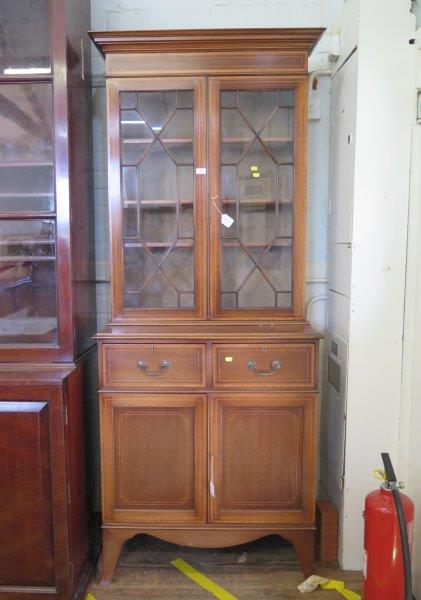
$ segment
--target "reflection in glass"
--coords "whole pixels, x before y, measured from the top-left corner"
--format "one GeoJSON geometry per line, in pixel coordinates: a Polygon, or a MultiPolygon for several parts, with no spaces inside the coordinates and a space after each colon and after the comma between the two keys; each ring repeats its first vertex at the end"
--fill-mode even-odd
{"type": "Polygon", "coordinates": [[[3,0],[1,4],[0,19],[0,75],[24,75],[28,73],[51,73],[50,46],[50,35],[49,0],[3,0]]]}
{"type": "Polygon", "coordinates": [[[10,344],[50,344],[57,343],[56,271],[55,262],[55,225],[53,220],[35,219],[31,220],[0,220],[0,342],[10,344]]]}
{"type": "Polygon", "coordinates": [[[52,133],[52,95],[51,84],[0,84],[0,212],[54,212],[54,183],[52,133]]]}
{"type": "Polygon", "coordinates": [[[294,90],[247,91],[233,90],[221,92],[221,194],[220,203],[223,211],[236,220],[228,230],[221,225],[221,306],[226,309],[245,308],[292,308],[292,284],[294,145],[294,90]]]}
{"type": "Polygon", "coordinates": [[[194,132],[193,107],[193,91],[177,91],[139,92],[124,92],[120,94],[121,118],[123,231],[124,277],[124,308],[191,308],[195,306],[194,283],[194,166],[193,145],[194,132]]]}

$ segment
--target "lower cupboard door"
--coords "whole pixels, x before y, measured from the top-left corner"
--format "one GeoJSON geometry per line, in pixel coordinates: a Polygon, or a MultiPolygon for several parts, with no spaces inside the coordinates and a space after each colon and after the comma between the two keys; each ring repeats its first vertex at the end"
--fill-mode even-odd
{"type": "Polygon", "coordinates": [[[57,597],[54,547],[52,469],[51,406],[49,401],[12,401],[0,400],[0,598],[27,597],[43,592],[57,597]]]}
{"type": "Polygon", "coordinates": [[[114,394],[101,394],[101,432],[103,499],[104,522],[137,523],[191,523],[204,522],[206,517],[206,396],[190,394],[114,394]]]}
{"type": "Polygon", "coordinates": [[[308,394],[246,394],[217,394],[210,399],[211,422],[210,427],[210,513],[212,521],[218,523],[245,523],[291,525],[311,523],[314,519],[315,489],[315,418],[316,396],[308,394]]]}

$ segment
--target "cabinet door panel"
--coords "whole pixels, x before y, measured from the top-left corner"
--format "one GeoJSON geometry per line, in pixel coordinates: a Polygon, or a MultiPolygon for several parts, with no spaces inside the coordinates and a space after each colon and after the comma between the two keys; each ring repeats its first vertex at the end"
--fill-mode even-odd
{"type": "Polygon", "coordinates": [[[211,310],[213,317],[246,319],[267,318],[293,319],[302,316],[303,305],[305,174],[305,80],[301,78],[232,78],[210,79],[210,119],[213,124],[210,134],[210,185],[212,202],[211,213],[211,310]],[[229,228],[221,224],[220,212],[228,214],[234,221],[229,228]]]}
{"type": "Polygon", "coordinates": [[[211,499],[211,519],[215,522],[238,523],[242,522],[269,523],[304,523],[312,521],[314,510],[314,489],[315,397],[308,395],[250,395],[245,398],[239,395],[215,395],[211,401],[211,478],[214,482],[215,497],[211,499]]]}
{"type": "Polygon", "coordinates": [[[109,130],[110,140],[110,214],[112,226],[114,296],[113,309],[115,317],[138,319],[162,317],[173,318],[203,318],[205,309],[205,235],[204,196],[206,188],[206,175],[197,176],[196,169],[205,166],[206,120],[204,79],[157,79],[113,81],[109,83],[109,108],[112,125],[109,130]]]}
{"type": "Polygon", "coordinates": [[[51,474],[50,423],[49,404],[45,402],[14,402],[0,401],[0,465],[1,477],[0,506],[0,591],[3,586],[26,586],[55,587],[51,474]]]}
{"type": "Polygon", "coordinates": [[[120,522],[199,522],[204,520],[205,502],[204,496],[205,486],[204,480],[206,441],[205,411],[206,397],[194,395],[130,395],[108,394],[102,396],[102,452],[105,520],[120,522]]]}

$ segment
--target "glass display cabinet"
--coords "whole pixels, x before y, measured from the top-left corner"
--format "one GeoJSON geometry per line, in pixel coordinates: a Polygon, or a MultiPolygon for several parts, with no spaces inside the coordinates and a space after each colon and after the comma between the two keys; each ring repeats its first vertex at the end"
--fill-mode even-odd
{"type": "Polygon", "coordinates": [[[0,49],[0,360],[7,362],[39,361],[44,362],[71,361],[93,345],[91,338],[95,325],[91,307],[93,296],[93,253],[89,239],[92,223],[90,200],[90,151],[89,100],[85,69],[90,64],[80,55],[83,46],[85,7],[77,15],[71,15],[70,3],[63,0],[50,4],[49,0],[23,0],[17,3],[7,3],[1,12],[0,25],[3,43],[0,49]],[[65,78],[60,73],[62,59],[66,63],[65,78]]]}
{"type": "Polygon", "coordinates": [[[86,76],[89,71],[89,51],[83,59],[82,50],[90,20],[89,2],[85,0],[21,0],[2,3],[0,17],[0,468],[2,475],[2,492],[0,496],[0,597],[8,600],[28,597],[79,598],[89,572],[83,441],[83,381],[94,347],[92,337],[95,327],[92,247],[90,243],[92,202],[90,178],[90,92],[86,76]]]}
{"type": "Polygon", "coordinates": [[[315,472],[319,334],[311,329],[304,316],[307,112],[307,58],[323,31],[318,29],[103,32],[90,34],[106,60],[108,108],[109,190],[112,289],[112,321],[99,335],[103,508],[103,585],[110,583],[122,543],[137,533],[147,533],[175,543],[203,547],[230,546],[275,533],[293,542],[306,575],[313,573],[315,516],[315,472]]]}

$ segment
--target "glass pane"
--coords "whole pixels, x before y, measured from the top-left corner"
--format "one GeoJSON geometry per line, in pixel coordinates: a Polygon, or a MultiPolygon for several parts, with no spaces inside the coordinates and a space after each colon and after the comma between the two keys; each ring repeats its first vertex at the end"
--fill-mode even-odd
{"type": "Polygon", "coordinates": [[[0,73],[6,75],[23,75],[33,73],[51,73],[50,46],[50,29],[49,0],[21,0],[15,1],[5,0],[1,2],[0,21],[0,73]]]}
{"type": "Polygon", "coordinates": [[[220,202],[223,212],[229,214],[236,222],[228,229],[221,225],[221,308],[290,308],[292,304],[293,197],[294,163],[294,90],[249,91],[233,90],[221,92],[221,197],[220,202]]]}
{"type": "Polygon", "coordinates": [[[237,110],[222,109],[221,114],[221,158],[223,164],[237,163],[250,145],[254,138],[254,134],[237,110]]]}
{"type": "Polygon", "coordinates": [[[163,265],[163,270],[169,279],[176,284],[177,290],[188,293],[193,291],[194,287],[194,258],[191,247],[176,247],[170,252],[163,265]]]}
{"type": "Polygon", "coordinates": [[[26,212],[38,211],[47,212],[54,211],[54,179],[52,133],[52,93],[50,84],[2,84],[0,88],[0,212],[26,212]]]}
{"type": "Polygon", "coordinates": [[[249,124],[255,131],[257,133],[261,130],[274,113],[277,108],[277,95],[276,91],[240,91],[238,95],[238,109],[249,124]]]}
{"type": "Polygon", "coordinates": [[[172,115],[176,109],[176,104],[177,100],[175,91],[170,91],[168,92],[146,92],[138,93],[137,104],[138,111],[147,124],[155,133],[159,133],[172,115]]]}
{"type": "Polygon", "coordinates": [[[180,164],[184,164],[193,165],[193,110],[189,109],[182,110],[178,109],[174,114],[161,133],[160,138],[165,148],[174,159],[180,164]]]}
{"type": "Polygon", "coordinates": [[[275,159],[277,163],[293,163],[293,143],[294,121],[294,112],[292,108],[279,108],[262,131],[261,138],[265,143],[266,147],[269,152],[275,159]]]}
{"type": "Polygon", "coordinates": [[[194,130],[193,91],[178,91],[121,93],[122,174],[123,230],[124,258],[124,307],[129,308],[192,308],[195,304],[194,275],[194,167],[193,146],[194,130]]]}
{"type": "Polygon", "coordinates": [[[177,107],[180,108],[193,108],[194,106],[194,95],[192,91],[178,91],[177,94],[177,107]]]}
{"type": "Polygon", "coordinates": [[[171,201],[175,203],[177,196],[177,164],[173,158],[165,150],[160,142],[156,141],[148,151],[146,155],[140,163],[139,168],[139,193],[140,199],[145,203],[152,200],[163,201],[171,201]]]}
{"type": "Polygon", "coordinates": [[[150,244],[161,244],[164,246],[168,246],[177,241],[177,215],[175,206],[165,208],[158,207],[144,208],[141,204],[140,221],[140,239],[144,242],[150,244]]]}
{"type": "Polygon", "coordinates": [[[33,219],[35,220],[0,220],[0,343],[16,344],[35,343],[48,344],[57,343],[56,273],[55,262],[55,225],[53,220],[33,219]]]}

